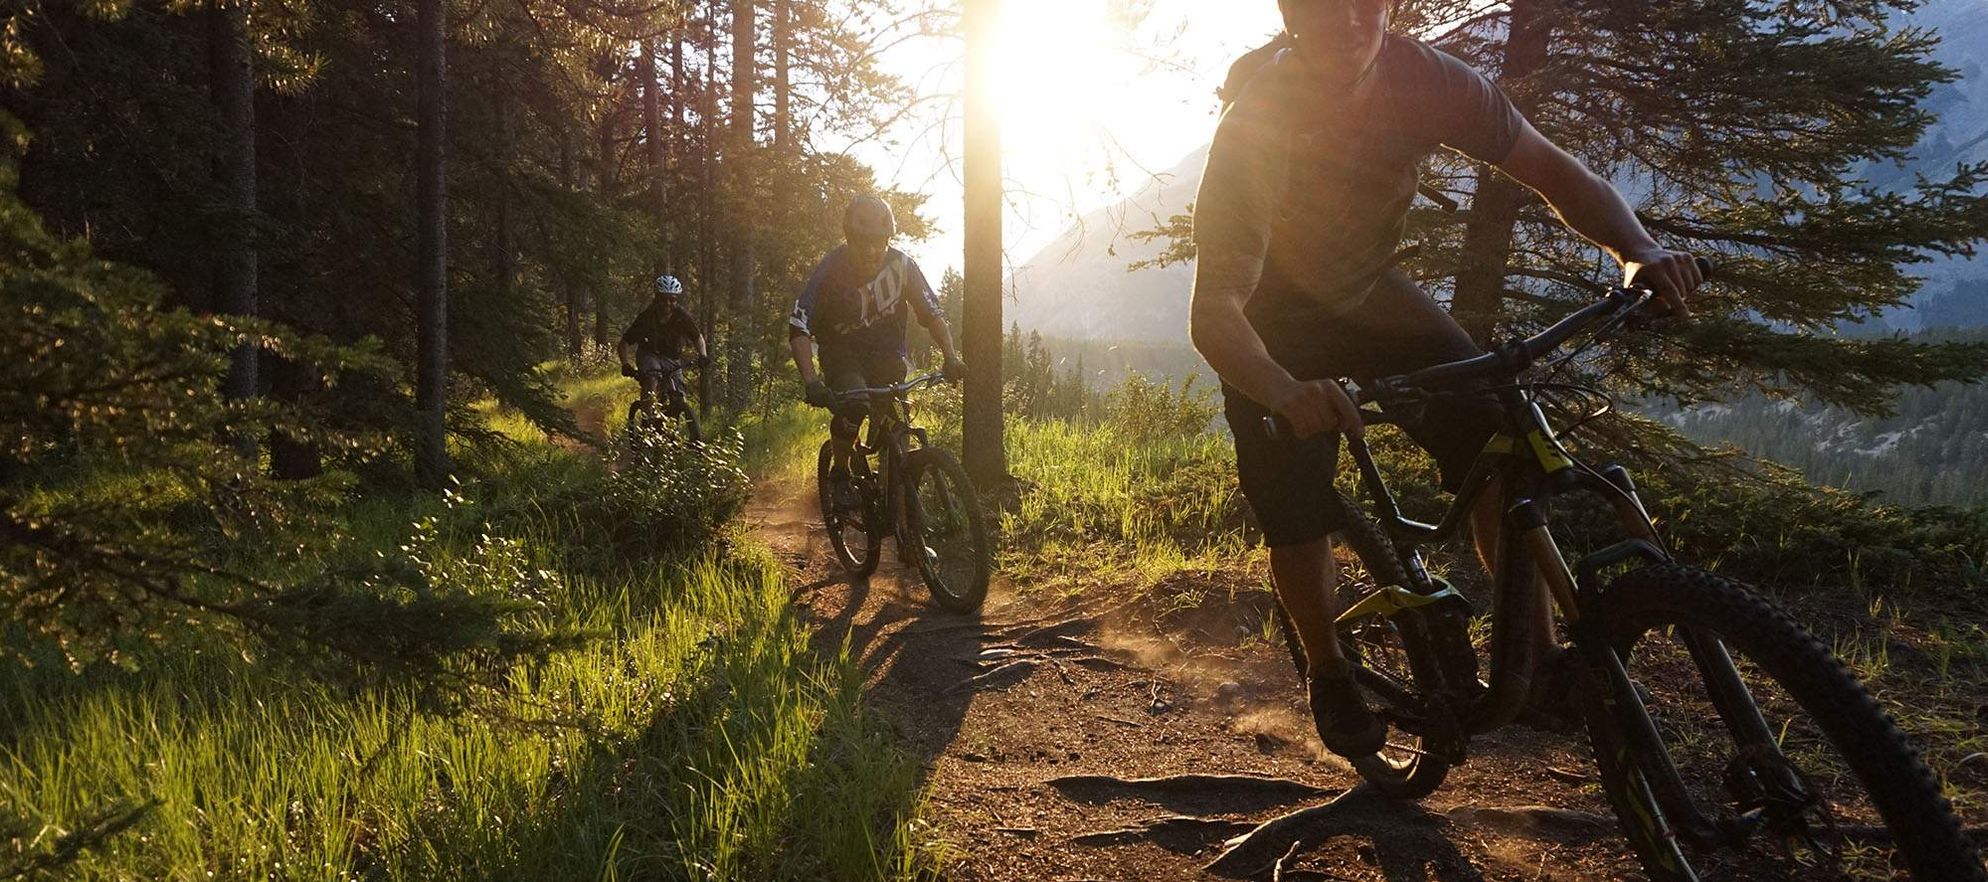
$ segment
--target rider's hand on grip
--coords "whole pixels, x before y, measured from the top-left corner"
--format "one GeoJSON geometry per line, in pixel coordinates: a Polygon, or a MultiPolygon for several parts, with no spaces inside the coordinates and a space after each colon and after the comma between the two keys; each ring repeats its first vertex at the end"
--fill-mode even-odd
{"type": "Polygon", "coordinates": [[[708,354],[699,354],[695,360],[696,367],[705,368],[711,364],[712,360],[708,354]]]}
{"type": "Polygon", "coordinates": [[[1293,436],[1297,438],[1308,438],[1325,432],[1344,433],[1356,438],[1364,436],[1364,423],[1357,407],[1340,384],[1332,379],[1296,383],[1275,405],[1274,409],[1287,423],[1293,436]]]}
{"type": "Polygon", "coordinates": [[[630,378],[637,377],[638,373],[636,369],[633,365],[624,362],[621,365],[621,372],[622,376],[630,378]]]}
{"type": "Polygon", "coordinates": [[[967,368],[964,362],[958,359],[950,359],[945,362],[941,369],[941,373],[946,381],[954,383],[963,382],[967,375],[967,368]]]}
{"type": "Polygon", "coordinates": [[[1625,262],[1626,286],[1648,290],[1657,296],[1645,309],[1649,317],[1682,320],[1690,318],[1689,299],[1703,283],[1711,277],[1714,266],[1708,258],[1694,257],[1685,252],[1661,250],[1632,258],[1625,262]]]}
{"type": "Polygon", "coordinates": [[[836,403],[836,397],[831,389],[821,380],[816,380],[807,384],[804,393],[804,400],[809,405],[822,408],[833,408],[836,403]]]}

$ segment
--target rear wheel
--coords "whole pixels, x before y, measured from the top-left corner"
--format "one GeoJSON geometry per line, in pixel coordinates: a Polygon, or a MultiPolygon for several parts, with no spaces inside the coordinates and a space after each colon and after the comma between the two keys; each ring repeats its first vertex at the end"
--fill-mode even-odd
{"type": "Polygon", "coordinates": [[[1590,686],[1591,730],[1603,784],[1633,846],[1654,879],[1892,879],[1905,867],[1916,881],[1982,882],[1983,867],[1934,777],[1896,726],[1838,659],[1781,610],[1738,583],[1686,567],[1664,563],[1632,571],[1611,584],[1600,602],[1607,635],[1636,689],[1590,686]],[[1609,711],[1598,698],[1612,694],[1621,709],[1644,704],[1677,775],[1669,775],[1624,734],[1637,725],[1625,710],[1609,711]],[[1678,849],[1665,828],[1676,831],[1687,846],[1678,849]]]}
{"type": "Polygon", "coordinates": [[[934,600],[943,607],[960,613],[978,609],[987,593],[991,565],[986,516],[972,484],[958,462],[943,449],[925,448],[912,451],[905,458],[907,503],[906,516],[914,546],[909,549],[934,600]]]}
{"type": "MultiPolygon", "coordinates": [[[[1350,761],[1357,771],[1375,787],[1397,798],[1417,799],[1439,788],[1452,763],[1444,756],[1460,738],[1440,692],[1442,682],[1436,642],[1445,636],[1429,632],[1434,617],[1405,616],[1397,620],[1375,614],[1339,624],[1338,635],[1343,650],[1360,665],[1357,675],[1369,706],[1391,724],[1387,745],[1378,753],[1350,761]]],[[[1348,607],[1379,586],[1404,586],[1423,594],[1433,586],[1413,586],[1391,541],[1354,501],[1339,492],[1331,503],[1339,509],[1333,515],[1348,527],[1338,534],[1362,562],[1370,578],[1357,582],[1342,575],[1337,587],[1342,608],[1348,607]]],[[[1279,604],[1277,615],[1302,685],[1307,682],[1307,661],[1290,619],[1279,604]]],[[[1469,654],[1469,642],[1460,624],[1452,638],[1461,641],[1462,652],[1469,654]]]]}
{"type": "Polygon", "coordinates": [[[879,564],[882,532],[881,520],[882,514],[877,498],[876,482],[865,457],[852,455],[850,459],[850,479],[860,503],[855,510],[844,510],[836,504],[834,483],[830,474],[833,448],[833,440],[823,442],[818,455],[818,488],[820,508],[832,548],[839,563],[853,576],[860,579],[871,575],[879,564]]]}

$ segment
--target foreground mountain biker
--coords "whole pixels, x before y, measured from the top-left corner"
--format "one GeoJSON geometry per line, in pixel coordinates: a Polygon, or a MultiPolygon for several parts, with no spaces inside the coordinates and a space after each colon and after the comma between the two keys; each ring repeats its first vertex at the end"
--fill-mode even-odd
{"type": "Polygon", "coordinates": [[[653,300],[635,319],[620,338],[617,349],[623,375],[638,379],[642,392],[636,408],[647,408],[655,404],[660,395],[679,395],[679,390],[663,388],[671,379],[664,369],[667,364],[680,364],[685,350],[695,351],[695,363],[701,367],[709,364],[707,341],[691,314],[681,304],[685,286],[674,275],[662,275],[655,280],[653,300]]]}
{"type": "MultiPolygon", "coordinates": [[[[906,378],[908,318],[914,313],[942,351],[945,378],[957,382],[965,376],[965,366],[957,356],[952,335],[930,284],[913,259],[888,244],[896,232],[895,216],[887,202],[873,195],[854,199],[845,209],[843,226],[846,242],[821,258],[790,314],[789,342],[809,405],[833,409],[838,391],[894,385],[906,378]]],[[[848,463],[862,415],[837,413],[831,418],[832,457],[829,475],[837,507],[852,509],[860,504],[850,483],[848,463]]]]}
{"type": "MultiPolygon", "coordinates": [[[[1454,319],[1392,264],[1417,185],[1419,161],[1443,146],[1488,163],[1539,193],[1571,229],[1603,247],[1622,265],[1629,283],[1654,290],[1680,319],[1702,277],[1690,254],[1658,246],[1614,187],[1538,133],[1495,85],[1458,59],[1407,37],[1387,33],[1389,0],[1279,0],[1291,46],[1246,76],[1218,127],[1195,208],[1194,233],[1198,254],[1191,313],[1192,342],[1224,381],[1225,414],[1234,434],[1240,484],[1266,536],[1276,594],[1295,624],[1309,667],[1310,703],[1323,744],[1341,756],[1364,757],[1382,748],[1387,728],[1365,704],[1335,634],[1337,569],[1330,538],[1345,525],[1327,521],[1340,433],[1361,434],[1361,417],[1335,377],[1398,374],[1476,354],[1479,349],[1454,319]],[[1290,423],[1296,438],[1271,438],[1263,419],[1275,412],[1290,423]]],[[[1430,401],[1422,418],[1406,429],[1435,458],[1451,491],[1496,427],[1496,407],[1464,396],[1430,401]]],[[[1494,491],[1473,514],[1473,538],[1488,567],[1501,523],[1494,491]]]]}

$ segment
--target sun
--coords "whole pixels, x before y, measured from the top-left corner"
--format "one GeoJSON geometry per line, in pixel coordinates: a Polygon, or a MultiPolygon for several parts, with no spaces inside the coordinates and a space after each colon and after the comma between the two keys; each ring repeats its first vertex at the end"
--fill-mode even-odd
{"type": "Polygon", "coordinates": [[[1125,65],[1106,12],[1107,0],[1002,0],[996,80],[1004,147],[1010,154],[1035,155],[1087,149],[1086,142],[1096,140],[1109,114],[1111,97],[1121,84],[1125,65]]]}

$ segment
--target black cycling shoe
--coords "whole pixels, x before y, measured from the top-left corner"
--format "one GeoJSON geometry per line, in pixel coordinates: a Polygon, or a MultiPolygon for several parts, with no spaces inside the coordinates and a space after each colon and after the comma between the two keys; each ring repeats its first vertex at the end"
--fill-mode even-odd
{"type": "Polygon", "coordinates": [[[1353,759],[1371,756],[1385,746],[1387,728],[1384,722],[1368,708],[1353,675],[1354,667],[1350,660],[1336,659],[1314,666],[1308,676],[1310,704],[1318,734],[1327,749],[1340,756],[1353,759]]]}

